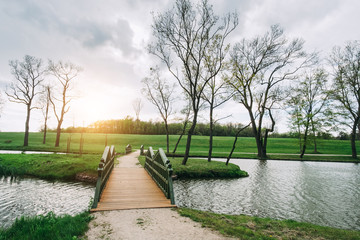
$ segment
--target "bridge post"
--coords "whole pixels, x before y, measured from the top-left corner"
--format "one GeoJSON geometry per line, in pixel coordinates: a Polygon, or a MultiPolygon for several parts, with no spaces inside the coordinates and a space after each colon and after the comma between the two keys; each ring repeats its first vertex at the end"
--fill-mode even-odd
{"type": "Polygon", "coordinates": [[[144,154],[144,145],[141,145],[140,148],[140,155],[143,156],[144,154]]]}
{"type": "Polygon", "coordinates": [[[128,144],[125,149],[125,154],[131,153],[132,149],[132,146],[129,144],[128,144]]]}

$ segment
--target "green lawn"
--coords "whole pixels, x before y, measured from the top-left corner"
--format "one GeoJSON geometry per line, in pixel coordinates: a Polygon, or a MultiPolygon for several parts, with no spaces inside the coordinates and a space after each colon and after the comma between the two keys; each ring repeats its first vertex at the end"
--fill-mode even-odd
{"type": "Polygon", "coordinates": [[[71,154],[0,154],[0,175],[9,176],[20,176],[25,175],[38,177],[43,179],[56,180],[69,180],[74,181],[81,175],[85,175],[96,179],[97,175],[97,168],[102,154],[87,154],[82,156],[71,154]]]}
{"type": "MultiPolygon", "coordinates": [[[[190,159],[185,166],[181,164],[182,160],[181,158],[169,158],[172,165],[173,173],[177,178],[182,179],[196,179],[207,178],[211,179],[218,178],[234,178],[247,177],[248,173],[240,169],[239,166],[231,163],[227,167],[223,162],[215,161],[208,162],[207,160],[203,159],[190,159]]],[[[139,162],[143,167],[145,163],[145,156],[139,156],[139,162]]]]}
{"type": "MultiPolygon", "coordinates": [[[[115,145],[117,152],[124,152],[126,144],[130,144],[135,148],[139,148],[142,144],[146,148],[151,146],[155,149],[161,147],[165,150],[166,146],[166,136],[162,135],[142,135],[120,134],[103,134],[87,133],[83,135],[84,141],[84,152],[89,153],[102,153],[107,139],[107,145],[115,145]]],[[[23,133],[10,133],[0,132],[0,149],[25,150],[50,151],[65,152],[67,148],[67,140],[71,135],[71,152],[79,152],[79,142],[81,134],[73,134],[63,133],[61,136],[61,146],[55,149],[54,145],[56,133],[48,133],[47,143],[43,146],[42,141],[42,133],[30,133],[29,142],[29,147],[22,147],[23,143],[23,133]]],[[[318,140],[318,151],[323,154],[351,155],[351,150],[350,141],[340,140],[318,140]]],[[[268,154],[276,153],[299,154],[298,140],[286,138],[270,138],[268,141],[268,154]]],[[[234,157],[246,156],[253,156],[257,152],[256,145],[254,138],[239,138],[235,150],[234,157]]],[[[226,157],[231,149],[234,137],[214,137],[213,151],[215,157],[226,157]]],[[[208,136],[193,136],[192,140],[191,155],[200,156],[206,156],[208,151],[208,136]]],[[[177,153],[183,154],[185,150],[186,136],[184,136],[178,148],[177,153]]],[[[170,150],[172,151],[177,140],[178,136],[172,135],[170,138],[170,150]]],[[[313,150],[310,144],[307,149],[307,153],[311,153],[313,150]]]]}
{"type": "Polygon", "coordinates": [[[356,240],[360,239],[360,231],[353,231],[320,226],[308,223],[303,223],[290,220],[277,220],[266,218],[261,218],[242,215],[232,215],[218,214],[207,212],[183,208],[179,208],[178,211],[180,215],[188,217],[197,222],[200,222],[204,227],[208,227],[218,231],[223,234],[241,239],[257,240],[260,239],[268,240],[273,239],[291,239],[295,240],[299,239],[322,239],[345,240],[356,240]]]}

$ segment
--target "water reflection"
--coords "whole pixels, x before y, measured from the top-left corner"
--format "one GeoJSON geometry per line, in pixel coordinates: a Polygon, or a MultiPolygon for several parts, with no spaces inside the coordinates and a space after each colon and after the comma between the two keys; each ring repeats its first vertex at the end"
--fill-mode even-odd
{"type": "Polygon", "coordinates": [[[36,179],[27,178],[23,179],[6,177],[7,178],[0,178],[0,227],[9,227],[14,222],[17,217],[23,216],[32,216],[42,214],[46,214],[52,210],[56,215],[67,214],[75,215],[87,209],[90,201],[94,193],[94,187],[91,185],[82,183],[60,182],[52,182],[36,179]]]}
{"type": "Polygon", "coordinates": [[[174,182],[176,205],[220,213],[233,214],[243,214],[280,219],[291,219],[340,228],[360,230],[360,165],[349,163],[323,163],[309,162],[275,161],[241,160],[232,160],[244,170],[249,171],[250,177],[236,180],[192,180],[188,181],[180,180],[174,182]]]}

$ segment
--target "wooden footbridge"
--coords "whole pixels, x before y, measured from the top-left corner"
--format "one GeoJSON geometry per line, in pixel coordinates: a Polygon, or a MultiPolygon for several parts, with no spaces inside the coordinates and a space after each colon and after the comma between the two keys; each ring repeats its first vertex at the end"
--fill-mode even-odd
{"type": "Polygon", "coordinates": [[[155,153],[151,147],[147,150],[145,155],[143,145],[139,151],[135,152],[131,152],[131,148],[128,144],[126,151],[127,155],[119,158],[119,165],[114,166],[115,152],[114,146],[106,147],[100,162],[98,170],[98,178],[95,193],[94,200],[91,211],[118,210],[148,208],[159,208],[176,207],[175,203],[171,177],[172,173],[171,165],[162,149],[155,153]],[[144,169],[140,166],[137,159],[139,153],[146,156],[144,169]]]}

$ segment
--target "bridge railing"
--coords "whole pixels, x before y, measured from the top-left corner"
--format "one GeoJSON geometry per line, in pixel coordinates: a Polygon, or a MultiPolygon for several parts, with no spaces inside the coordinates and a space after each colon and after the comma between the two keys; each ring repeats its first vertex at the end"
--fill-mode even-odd
{"type": "Polygon", "coordinates": [[[125,154],[127,154],[132,152],[132,147],[129,143],[125,148],[125,154]]]}
{"type": "Polygon", "coordinates": [[[106,146],[99,164],[98,171],[98,176],[94,198],[92,208],[96,208],[98,203],[100,199],[100,196],[104,188],[112,170],[114,166],[115,151],[115,147],[112,145],[111,147],[107,146],[106,146]]]}
{"type": "Polygon", "coordinates": [[[173,190],[172,175],[173,171],[172,166],[170,162],[167,158],[162,148],[160,148],[155,154],[151,146],[145,154],[146,158],[144,167],[146,171],[147,171],[163,192],[167,198],[171,200],[171,204],[175,204],[174,194],[173,190]]]}

